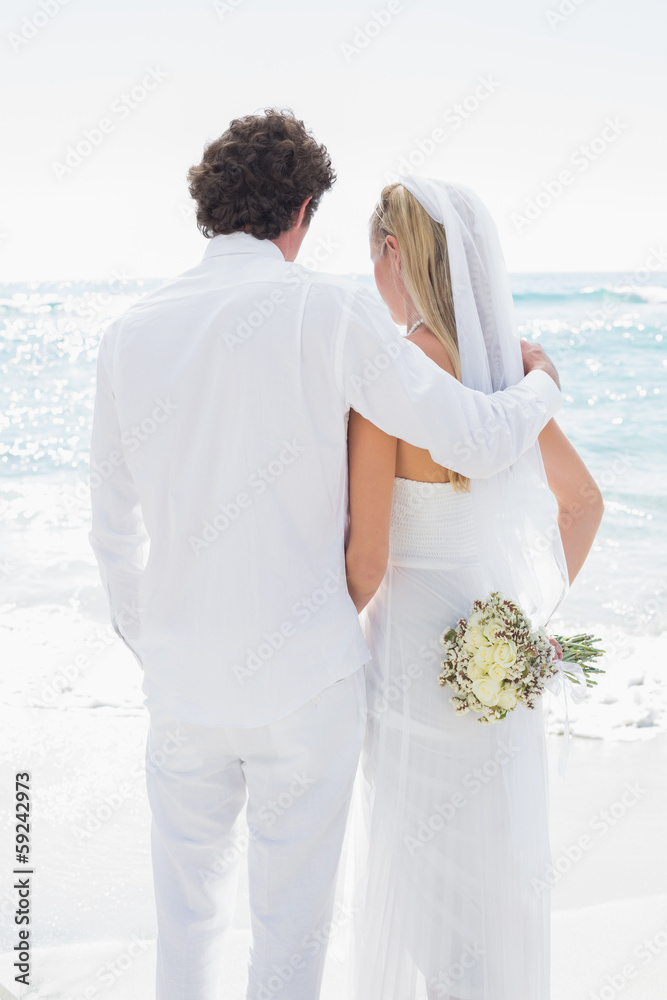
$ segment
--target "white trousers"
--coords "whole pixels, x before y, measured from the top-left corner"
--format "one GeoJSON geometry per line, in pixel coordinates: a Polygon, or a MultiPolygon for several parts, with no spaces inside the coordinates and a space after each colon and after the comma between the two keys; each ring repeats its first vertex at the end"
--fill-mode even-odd
{"type": "Polygon", "coordinates": [[[181,721],[149,703],[150,723],[147,747],[147,790],[153,817],[151,843],[158,925],[157,1000],[227,1000],[221,956],[224,935],[233,918],[239,858],[247,855],[252,939],[247,1000],[316,1000],[319,994],[326,951],[323,930],[332,918],[336,877],[353,783],[365,728],[364,669],[360,669],[325,690],[286,718],[259,728],[206,727],[181,721]],[[243,836],[238,820],[247,799],[248,836],[243,836]]]}

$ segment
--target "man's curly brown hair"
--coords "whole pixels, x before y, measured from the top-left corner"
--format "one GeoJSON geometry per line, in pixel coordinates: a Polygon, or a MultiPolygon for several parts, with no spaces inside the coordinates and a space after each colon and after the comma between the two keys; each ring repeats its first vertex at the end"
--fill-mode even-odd
{"type": "Polygon", "coordinates": [[[190,194],[197,203],[197,225],[205,237],[242,231],[261,239],[274,239],[292,227],[301,204],[310,196],[304,219],[304,226],[309,223],[324,192],[331,188],[336,178],[326,146],[317,143],[304,124],[289,111],[266,109],[263,115],[249,115],[233,120],[226,132],[205,148],[201,163],[190,168],[188,176],[190,194]]]}

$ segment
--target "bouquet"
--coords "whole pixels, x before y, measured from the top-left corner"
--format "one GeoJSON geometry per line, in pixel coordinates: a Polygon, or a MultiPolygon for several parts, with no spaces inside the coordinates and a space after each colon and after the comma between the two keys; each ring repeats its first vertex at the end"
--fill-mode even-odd
{"type": "Polygon", "coordinates": [[[533,709],[549,681],[561,673],[573,683],[596,684],[591,675],[604,672],[593,664],[605,652],[592,644],[601,641],[585,633],[568,639],[561,636],[553,636],[563,648],[563,662],[573,665],[569,671],[562,666],[543,628],[535,629],[517,605],[495,591],[485,602],[476,599],[468,619],[460,619],[455,629],[450,629],[440,638],[444,649],[443,669],[438,678],[440,685],[450,685],[454,692],[451,702],[460,715],[472,710],[479,714],[479,723],[488,724],[502,719],[521,702],[533,709]]]}

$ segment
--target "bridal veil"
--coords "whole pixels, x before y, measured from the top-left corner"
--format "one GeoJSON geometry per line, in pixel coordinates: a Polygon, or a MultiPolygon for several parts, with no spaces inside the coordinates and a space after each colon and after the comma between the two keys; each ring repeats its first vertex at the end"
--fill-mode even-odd
{"type": "MultiPolygon", "coordinates": [[[[509,279],[495,223],[479,195],[464,186],[439,180],[408,175],[399,180],[434,220],[445,228],[463,384],[488,394],[520,382],[524,371],[509,279]]],[[[508,555],[504,595],[515,599],[536,625],[544,625],[568,591],[568,574],[557,522],[557,504],[549,489],[539,446],[536,442],[513,466],[499,474],[470,484],[477,508],[476,525],[488,535],[492,549],[499,542],[508,555]]],[[[474,438],[462,447],[476,447],[474,438]]]]}

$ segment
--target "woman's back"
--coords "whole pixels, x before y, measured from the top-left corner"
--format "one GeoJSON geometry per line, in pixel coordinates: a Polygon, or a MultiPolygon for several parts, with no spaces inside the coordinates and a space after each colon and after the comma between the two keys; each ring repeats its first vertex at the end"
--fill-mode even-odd
{"type": "MultiPolygon", "coordinates": [[[[397,444],[396,463],[396,475],[401,478],[433,483],[446,483],[450,480],[449,471],[433,461],[428,451],[414,447],[406,442],[399,440],[397,444]]],[[[422,325],[413,333],[408,338],[419,347],[426,355],[443,369],[453,375],[454,370],[446,350],[436,336],[422,325]]]]}

